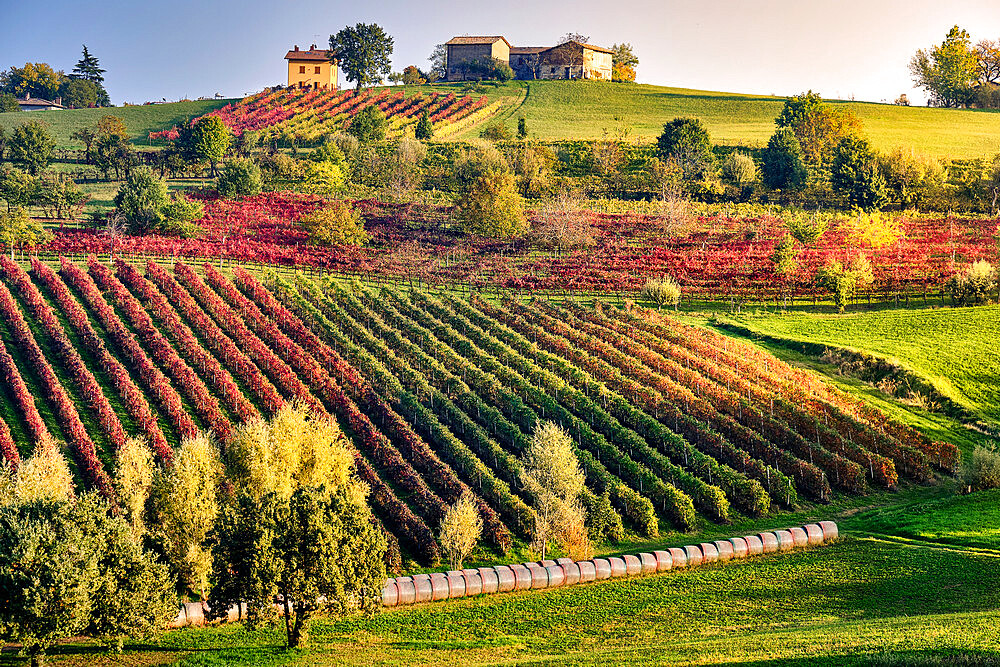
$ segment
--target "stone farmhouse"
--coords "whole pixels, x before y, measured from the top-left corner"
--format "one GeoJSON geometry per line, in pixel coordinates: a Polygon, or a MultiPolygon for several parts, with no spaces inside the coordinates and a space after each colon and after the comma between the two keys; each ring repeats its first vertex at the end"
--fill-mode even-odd
{"type": "Polygon", "coordinates": [[[288,62],[288,88],[312,88],[320,90],[336,90],[338,86],[339,69],[335,62],[331,62],[331,53],[324,49],[318,49],[314,43],[308,50],[300,50],[298,45],[294,46],[293,50],[288,51],[285,58],[288,62]]]}
{"type": "Polygon", "coordinates": [[[612,80],[612,50],[601,47],[572,41],[551,47],[514,47],[502,36],[458,36],[445,43],[447,54],[447,81],[459,81],[479,78],[471,64],[494,58],[509,65],[518,79],[575,79],[612,80]]]}

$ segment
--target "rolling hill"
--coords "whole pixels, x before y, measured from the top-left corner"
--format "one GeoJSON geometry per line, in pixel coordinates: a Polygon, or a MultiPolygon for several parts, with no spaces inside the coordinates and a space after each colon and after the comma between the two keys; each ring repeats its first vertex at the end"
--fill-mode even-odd
{"type": "MultiPolygon", "coordinates": [[[[511,105],[498,117],[513,127],[518,117],[525,116],[532,137],[547,140],[599,138],[620,126],[629,127],[633,139],[649,141],[657,135],[665,121],[682,115],[700,118],[707,126],[715,142],[728,145],[762,145],[774,130],[773,120],[780,110],[784,98],[647,85],[578,81],[519,81],[484,88],[490,103],[501,97],[511,98],[511,105]]],[[[900,146],[933,157],[959,159],[990,157],[1000,152],[1000,113],[994,111],[943,109],[857,102],[832,101],[850,108],[859,116],[875,146],[884,152],[900,146]]],[[[94,123],[103,112],[122,116],[133,136],[141,142],[149,132],[169,128],[178,122],[222,106],[231,100],[215,100],[108,109],[32,112],[50,125],[60,148],[77,145],[68,136],[79,127],[94,123]]],[[[393,88],[406,93],[437,91],[463,93],[464,87],[456,83],[430,86],[393,88]]],[[[0,115],[0,127],[12,127],[28,116],[17,113],[0,115]]],[[[478,135],[479,125],[448,139],[467,139],[478,135]]]]}

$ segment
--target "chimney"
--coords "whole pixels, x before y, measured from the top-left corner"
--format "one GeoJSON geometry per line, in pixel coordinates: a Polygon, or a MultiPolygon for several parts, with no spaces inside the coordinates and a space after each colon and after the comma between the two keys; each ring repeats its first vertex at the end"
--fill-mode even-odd
{"type": "Polygon", "coordinates": [[[310,47],[310,50],[313,51],[317,49],[317,45],[316,44],[312,44],[310,47]]]}
{"type": "Polygon", "coordinates": [[[293,50],[297,52],[299,51],[299,46],[297,45],[295,45],[293,50]]]}

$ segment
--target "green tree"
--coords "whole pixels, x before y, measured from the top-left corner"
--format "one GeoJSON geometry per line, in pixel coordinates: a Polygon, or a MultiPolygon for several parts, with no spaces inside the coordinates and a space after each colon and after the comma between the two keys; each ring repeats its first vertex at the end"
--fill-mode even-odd
{"type": "Polygon", "coordinates": [[[8,212],[14,208],[29,206],[36,202],[39,190],[39,183],[37,178],[26,172],[9,166],[0,169],[0,199],[6,201],[8,212]]]}
{"type": "Polygon", "coordinates": [[[90,108],[98,105],[99,92],[97,86],[94,82],[82,79],[67,79],[61,87],[60,91],[63,105],[72,108],[90,108]]]}
{"type": "Polygon", "coordinates": [[[40,500],[10,503],[0,507],[0,638],[21,642],[33,665],[42,664],[45,650],[55,641],[82,634],[91,635],[119,649],[125,638],[145,638],[158,632],[176,614],[177,602],[167,568],[141,547],[125,520],[113,516],[107,503],[90,493],[78,500],[40,500]]]}
{"type": "Polygon", "coordinates": [[[795,134],[799,141],[805,160],[810,164],[817,167],[828,165],[839,142],[846,137],[859,135],[861,131],[861,123],[850,110],[836,110],[822,99],[820,95],[811,91],[786,99],[781,112],[775,121],[778,128],[790,128],[795,134]]]}
{"type": "Polygon", "coordinates": [[[32,120],[15,127],[6,143],[6,159],[16,165],[34,175],[48,167],[52,160],[52,154],[55,147],[55,141],[41,121],[32,120]]]}
{"type": "Polygon", "coordinates": [[[634,82],[636,77],[636,68],[639,64],[639,60],[635,54],[631,43],[612,44],[612,81],[634,82]]]}
{"type": "Polygon", "coordinates": [[[254,161],[246,158],[237,158],[227,161],[217,181],[217,189],[220,196],[224,198],[232,198],[258,195],[261,191],[261,171],[254,161]]]}
{"type": "Polygon", "coordinates": [[[319,611],[342,612],[358,608],[368,611],[376,609],[385,574],[384,557],[387,547],[384,535],[375,528],[366,500],[366,489],[353,475],[346,486],[298,487],[287,500],[272,492],[259,500],[244,492],[224,508],[217,519],[213,547],[213,577],[217,583],[210,601],[211,608],[221,615],[233,604],[246,602],[256,618],[267,615],[267,608],[277,595],[283,600],[286,635],[289,648],[304,646],[308,641],[308,628],[311,617],[319,611]]]}
{"type": "Polygon", "coordinates": [[[363,109],[355,115],[347,129],[349,133],[363,143],[370,143],[384,140],[387,130],[388,123],[384,113],[377,105],[371,105],[363,109]]]}
{"type": "Polygon", "coordinates": [[[943,42],[927,50],[921,49],[912,57],[909,66],[911,74],[916,85],[926,90],[943,107],[959,107],[967,105],[971,99],[980,74],[979,67],[980,61],[967,32],[956,25],[951,29],[943,42]]]}
{"type": "Polygon", "coordinates": [[[7,92],[0,92],[0,113],[18,112],[20,111],[20,107],[14,94],[7,92]]]}
{"type": "Polygon", "coordinates": [[[830,259],[817,273],[817,283],[820,287],[825,288],[833,294],[835,304],[838,308],[838,312],[843,313],[846,306],[859,290],[871,285],[874,279],[870,263],[864,256],[859,255],[853,259],[850,267],[846,267],[839,261],[830,259]]]}
{"type": "Polygon", "coordinates": [[[123,175],[127,178],[132,168],[139,164],[138,156],[129,139],[127,128],[122,118],[109,114],[101,117],[93,128],[84,128],[74,137],[84,142],[91,137],[88,154],[90,160],[103,174],[105,179],[109,178],[110,171],[114,170],[117,179],[121,179],[123,175]]]}
{"type": "Polygon", "coordinates": [[[765,149],[762,154],[761,176],[762,180],[768,187],[776,189],[797,188],[804,185],[808,174],[800,143],[793,130],[789,128],[780,128],[771,136],[765,149]]]}
{"type": "Polygon", "coordinates": [[[831,169],[831,182],[834,188],[847,196],[849,203],[853,206],[867,211],[881,209],[889,202],[887,183],[881,172],[879,156],[866,139],[848,137],[842,140],[837,149],[831,169]]]}
{"type": "Polygon", "coordinates": [[[743,186],[748,185],[757,180],[757,166],[753,159],[748,153],[737,151],[729,154],[723,162],[722,169],[723,176],[735,185],[743,186]]]}
{"type": "Polygon", "coordinates": [[[405,85],[421,85],[427,82],[425,79],[419,69],[414,65],[410,65],[403,69],[401,82],[405,85]]]}
{"type": "Polygon", "coordinates": [[[98,58],[90,53],[86,45],[83,45],[82,56],[72,71],[70,77],[89,81],[94,83],[97,90],[97,106],[111,106],[110,99],[103,85],[105,69],[101,68],[98,58]]]}
{"type": "Polygon", "coordinates": [[[517,137],[522,140],[527,139],[528,135],[528,128],[526,118],[522,116],[518,118],[517,131],[517,137]]]}
{"type": "Polygon", "coordinates": [[[466,232],[494,238],[512,238],[521,236],[527,229],[523,207],[523,200],[517,189],[517,179],[509,170],[491,169],[461,189],[457,194],[455,200],[457,215],[466,232]]]}
{"type": "Polygon", "coordinates": [[[685,178],[698,178],[710,167],[714,160],[709,133],[698,118],[676,118],[665,125],[663,131],[657,141],[659,153],[662,157],[673,158],[681,166],[685,178]]]}
{"type": "Polygon", "coordinates": [[[347,181],[345,168],[333,162],[311,162],[306,168],[302,176],[301,189],[305,192],[331,198],[342,190],[347,181]]]}
{"type": "Polygon", "coordinates": [[[391,71],[390,57],[393,51],[394,42],[392,37],[386,34],[382,28],[376,24],[357,23],[354,27],[347,26],[334,35],[330,36],[329,45],[333,60],[345,73],[347,81],[356,83],[356,88],[359,92],[362,87],[380,83],[391,71]]]}
{"type": "Polygon", "coordinates": [[[429,73],[434,75],[434,80],[447,78],[447,49],[446,44],[436,44],[427,60],[431,63],[429,73]]]}
{"type": "Polygon", "coordinates": [[[26,63],[22,68],[12,67],[8,70],[0,74],[0,90],[13,94],[18,97],[30,96],[52,100],[57,96],[65,75],[60,71],[56,71],[46,63],[26,63]]]}
{"type": "Polygon", "coordinates": [[[20,207],[15,207],[5,212],[0,214],[0,242],[9,247],[11,259],[14,259],[14,248],[25,247],[35,247],[44,243],[52,238],[52,234],[46,230],[40,223],[30,217],[25,209],[20,207]]]}
{"type": "Polygon", "coordinates": [[[44,209],[46,217],[59,219],[61,220],[74,218],[78,215],[90,197],[83,192],[68,174],[52,174],[41,177],[37,197],[37,204],[44,209]]]}
{"type": "Polygon", "coordinates": [[[191,128],[190,149],[197,160],[210,162],[210,177],[217,177],[217,163],[225,156],[232,142],[232,131],[218,116],[207,116],[202,118],[191,128]]]}
{"type": "Polygon", "coordinates": [[[114,199],[115,206],[125,217],[127,224],[138,231],[150,231],[156,229],[163,220],[162,210],[168,201],[166,182],[160,179],[146,166],[133,169],[129,176],[119,189],[114,199]]]}
{"type": "Polygon", "coordinates": [[[420,140],[430,140],[433,136],[433,127],[430,121],[427,111],[424,111],[417,123],[415,129],[415,137],[420,140]]]}

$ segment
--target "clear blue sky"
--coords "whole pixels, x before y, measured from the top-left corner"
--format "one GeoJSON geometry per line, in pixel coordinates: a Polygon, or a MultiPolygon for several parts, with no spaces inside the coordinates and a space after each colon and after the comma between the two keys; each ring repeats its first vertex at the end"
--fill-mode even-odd
{"type": "Polygon", "coordinates": [[[139,0],[0,0],[0,68],[41,61],[68,72],[78,59],[84,42],[108,70],[106,86],[115,103],[214,95],[239,96],[285,81],[284,53],[293,45],[326,44],[330,34],[358,21],[379,23],[395,38],[394,69],[413,64],[424,67],[433,45],[460,34],[503,34],[514,45],[549,45],[568,31],[589,35],[594,43],[631,42],[640,60],[640,82],[724,91],[787,95],[810,88],[830,97],[889,100],[906,91],[915,102],[924,97],[912,88],[906,64],[915,50],[941,41],[953,23],[968,29],[974,39],[1000,39],[1000,0],[708,0],[702,1],[558,0],[542,3],[507,0],[502,2],[385,0],[364,2],[336,0],[183,0],[149,3],[139,0]]]}

